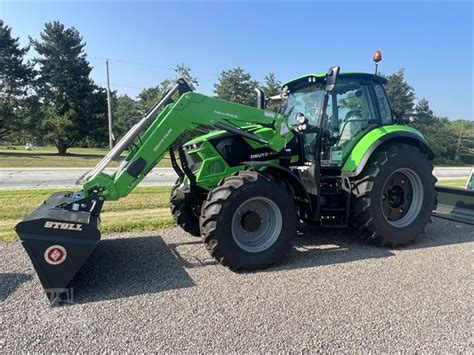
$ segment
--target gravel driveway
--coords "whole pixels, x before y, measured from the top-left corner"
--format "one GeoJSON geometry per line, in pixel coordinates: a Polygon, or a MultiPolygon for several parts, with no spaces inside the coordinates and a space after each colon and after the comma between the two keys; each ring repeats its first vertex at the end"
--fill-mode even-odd
{"type": "Polygon", "coordinates": [[[75,304],[50,309],[26,254],[19,243],[0,243],[0,352],[36,351],[51,352],[76,351],[184,351],[193,352],[294,350],[299,351],[387,351],[472,352],[473,307],[472,302],[472,255],[474,227],[435,219],[421,240],[403,249],[391,249],[368,246],[355,240],[347,230],[330,231],[308,228],[297,238],[295,247],[282,265],[264,271],[237,274],[215,264],[199,241],[175,228],[138,235],[110,235],[104,239],[73,282],[75,304]]]}

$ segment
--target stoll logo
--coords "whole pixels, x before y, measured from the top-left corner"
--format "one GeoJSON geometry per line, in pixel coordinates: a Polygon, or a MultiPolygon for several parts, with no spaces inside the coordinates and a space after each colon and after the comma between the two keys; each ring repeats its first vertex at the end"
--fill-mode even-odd
{"type": "Polygon", "coordinates": [[[66,223],[50,221],[46,221],[44,225],[44,228],[58,229],[65,230],[78,231],[82,231],[82,224],[70,223],[66,223]]]}

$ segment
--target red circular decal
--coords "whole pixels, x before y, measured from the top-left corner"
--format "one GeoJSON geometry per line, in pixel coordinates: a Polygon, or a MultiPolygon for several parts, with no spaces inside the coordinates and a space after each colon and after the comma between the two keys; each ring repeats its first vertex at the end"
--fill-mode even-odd
{"type": "Polygon", "coordinates": [[[65,248],[59,245],[55,245],[51,246],[45,251],[44,256],[46,262],[52,265],[56,265],[60,264],[66,259],[67,253],[65,248]]]}

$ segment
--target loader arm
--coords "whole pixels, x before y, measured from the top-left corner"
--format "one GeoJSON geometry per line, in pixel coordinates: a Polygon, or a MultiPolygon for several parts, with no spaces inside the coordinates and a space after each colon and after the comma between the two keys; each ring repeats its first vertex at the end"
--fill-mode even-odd
{"type": "MultiPolygon", "coordinates": [[[[137,135],[130,144],[133,148],[123,162],[112,175],[107,175],[103,171],[106,165],[99,163],[100,169],[94,169],[86,178],[83,188],[84,196],[99,194],[107,200],[115,200],[127,196],[143,179],[164,156],[171,146],[186,132],[195,130],[200,126],[223,129],[241,135],[245,139],[267,144],[274,151],[281,151],[293,136],[287,125],[285,117],[279,114],[206,96],[198,93],[187,92],[182,94],[175,103],[166,105],[151,123],[148,128],[137,135]],[[270,125],[274,128],[273,135],[270,139],[261,137],[242,128],[242,127],[255,124],[270,125]]],[[[116,149],[115,153],[118,157],[129,144],[116,149]]]]}
{"type": "Polygon", "coordinates": [[[15,228],[32,262],[51,304],[57,304],[69,296],[69,282],[92,252],[100,239],[100,213],[105,200],[116,200],[128,195],[153,168],[184,132],[196,130],[200,125],[225,130],[240,135],[247,140],[265,144],[276,152],[282,150],[293,136],[283,115],[221,100],[192,92],[184,80],[180,79],[177,83],[117,144],[85,178],[82,192],[59,192],[54,194],[37,207],[34,211],[20,222],[15,228]],[[107,175],[104,170],[111,161],[117,159],[125,149],[130,149],[129,154],[113,174],[107,175]],[[263,137],[244,128],[249,125],[272,126],[271,135],[267,134],[263,137]],[[178,94],[178,98],[174,103],[171,99],[174,94],[178,94]]]}

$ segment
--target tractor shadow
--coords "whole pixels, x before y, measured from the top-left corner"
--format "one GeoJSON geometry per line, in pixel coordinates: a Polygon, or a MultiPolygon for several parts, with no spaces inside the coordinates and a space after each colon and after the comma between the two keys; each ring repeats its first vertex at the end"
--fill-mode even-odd
{"type": "Polygon", "coordinates": [[[396,255],[390,249],[373,246],[358,240],[353,230],[344,228],[332,229],[306,225],[300,227],[290,252],[279,265],[269,269],[267,271],[287,270],[305,268],[310,268],[329,265],[345,263],[361,260],[385,258],[396,255]]]}
{"type": "MultiPolygon", "coordinates": [[[[74,288],[74,303],[85,303],[125,298],[145,294],[154,294],[166,291],[189,288],[197,286],[186,271],[193,268],[212,267],[221,267],[208,253],[199,239],[195,239],[183,233],[183,239],[177,242],[168,244],[159,236],[140,236],[129,238],[104,239],[99,245],[69,285],[74,288]]],[[[364,260],[385,258],[395,256],[394,251],[437,247],[470,242],[474,241],[474,227],[444,220],[434,219],[432,224],[428,226],[426,234],[421,236],[417,241],[398,248],[378,247],[359,240],[354,231],[349,229],[327,229],[311,226],[301,226],[292,248],[281,264],[262,270],[251,271],[252,273],[267,272],[277,272],[294,269],[307,268],[364,260]]]]}
{"type": "Polygon", "coordinates": [[[96,249],[76,275],[70,285],[74,291],[74,303],[84,303],[125,298],[145,294],[153,294],[170,290],[186,288],[196,286],[186,271],[182,262],[173,252],[160,236],[142,236],[144,237],[107,239],[101,241],[96,249]]]}
{"type": "MultiPolygon", "coordinates": [[[[294,241],[292,249],[280,264],[261,270],[250,271],[251,273],[268,272],[276,272],[293,269],[317,267],[363,260],[393,257],[396,251],[438,247],[456,244],[466,243],[474,241],[474,226],[433,218],[433,222],[426,227],[426,233],[422,235],[414,242],[396,248],[380,247],[361,240],[353,229],[345,228],[330,229],[307,225],[301,225],[298,229],[298,233],[294,241]]],[[[222,267],[209,255],[201,241],[183,234],[184,240],[167,245],[185,269],[214,266],[222,267]]],[[[239,272],[245,274],[246,270],[239,272]]]]}
{"type": "Polygon", "coordinates": [[[20,287],[20,285],[30,280],[31,280],[31,275],[23,273],[0,273],[0,303],[4,301],[20,287]]]}
{"type": "Polygon", "coordinates": [[[426,233],[420,236],[417,240],[395,248],[377,246],[359,239],[355,231],[347,228],[335,229],[322,228],[308,225],[302,226],[299,230],[291,251],[281,264],[269,270],[306,268],[350,262],[360,260],[373,259],[391,257],[395,255],[394,251],[419,249],[445,246],[473,242],[474,238],[474,226],[433,218],[433,222],[426,227],[426,233]]]}

